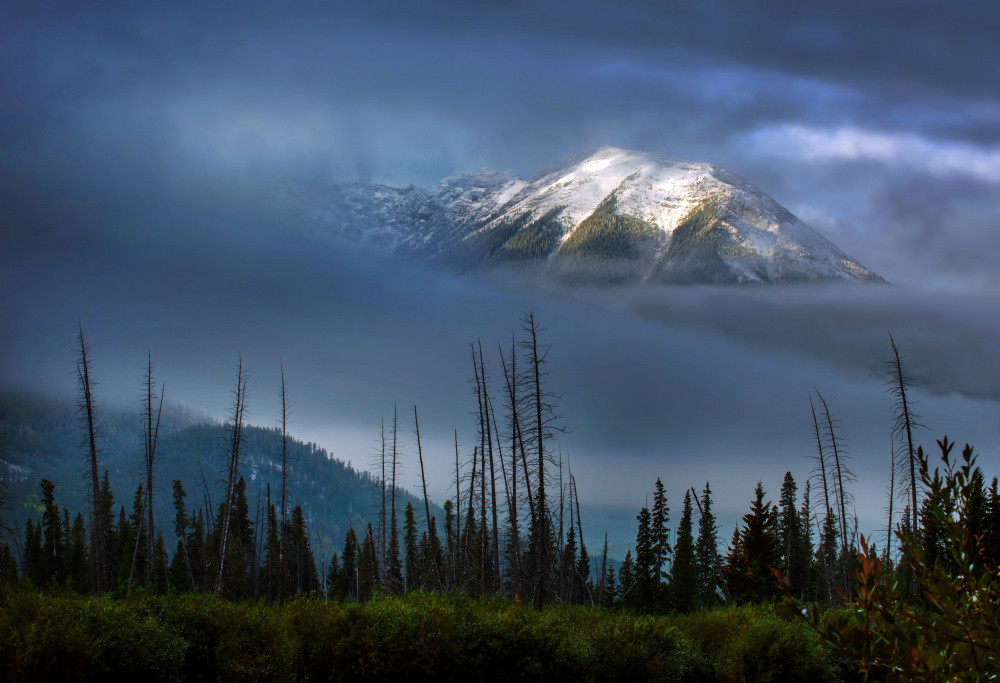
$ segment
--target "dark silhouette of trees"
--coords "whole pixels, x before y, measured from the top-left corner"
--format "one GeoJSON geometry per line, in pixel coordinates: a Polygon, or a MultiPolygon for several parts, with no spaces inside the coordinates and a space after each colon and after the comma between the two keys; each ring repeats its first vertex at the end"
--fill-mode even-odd
{"type": "Polygon", "coordinates": [[[684,499],[681,519],[677,529],[674,547],[674,556],[670,572],[671,606],[677,611],[682,613],[692,611],[699,603],[699,570],[696,560],[694,543],[692,535],[693,528],[692,517],[691,490],[686,490],[684,499]]]}

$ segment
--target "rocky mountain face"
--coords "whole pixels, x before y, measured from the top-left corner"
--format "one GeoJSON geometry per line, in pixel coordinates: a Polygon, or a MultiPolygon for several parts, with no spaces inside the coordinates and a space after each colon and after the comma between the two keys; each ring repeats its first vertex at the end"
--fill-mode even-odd
{"type": "Polygon", "coordinates": [[[378,245],[393,252],[465,271],[504,269],[541,273],[543,277],[569,285],[786,283],[830,280],[880,282],[884,281],[747,181],[715,165],[687,162],[652,154],[605,147],[592,154],[571,158],[541,170],[530,182],[512,172],[480,171],[454,175],[429,188],[396,188],[370,183],[351,183],[324,188],[298,183],[285,185],[285,199],[306,212],[313,230],[333,237],[378,245]]]}

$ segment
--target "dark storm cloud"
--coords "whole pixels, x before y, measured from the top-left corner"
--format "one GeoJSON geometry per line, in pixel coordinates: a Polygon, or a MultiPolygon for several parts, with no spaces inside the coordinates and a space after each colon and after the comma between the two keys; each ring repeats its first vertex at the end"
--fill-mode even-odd
{"type": "MultiPolygon", "coordinates": [[[[889,411],[880,376],[888,326],[898,337],[919,387],[928,425],[995,451],[997,377],[989,353],[996,330],[997,184],[990,175],[998,139],[996,7],[975,3],[956,5],[839,3],[818,9],[803,3],[465,3],[204,4],[200,3],[71,5],[9,3],[0,10],[0,216],[5,243],[0,255],[0,313],[10,333],[0,336],[0,373],[8,387],[71,391],[72,337],[78,320],[88,329],[108,396],[132,399],[148,348],[153,350],[169,395],[221,415],[237,353],[244,353],[254,377],[253,421],[271,421],[279,361],[291,377],[298,431],[363,467],[378,418],[418,402],[430,447],[448,455],[453,427],[470,444],[467,342],[506,343],[525,309],[538,311],[553,341],[553,381],[572,432],[560,440],[580,471],[582,495],[639,506],[644,486],[669,472],[679,488],[712,478],[717,497],[739,515],[758,476],[776,491],[783,470],[808,471],[808,395],[815,383],[844,421],[865,489],[876,500],[889,411]],[[513,168],[526,177],[559,158],[606,143],[729,166],[794,210],[855,257],[902,286],[877,290],[733,291],[676,290],[597,297],[503,288],[308,241],[268,198],[284,177],[432,184],[447,174],[482,167],[513,168]]],[[[434,481],[448,481],[449,464],[441,460],[434,481]]]]}

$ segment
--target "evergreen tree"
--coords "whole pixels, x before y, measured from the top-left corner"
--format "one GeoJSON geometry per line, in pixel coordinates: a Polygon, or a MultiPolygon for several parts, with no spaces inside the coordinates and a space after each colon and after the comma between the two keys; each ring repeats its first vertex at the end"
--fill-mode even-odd
{"type": "Polygon", "coordinates": [[[169,580],[167,554],[163,537],[162,532],[157,532],[157,537],[153,547],[152,567],[153,575],[150,581],[158,595],[166,592],[169,580]]]}
{"type": "Polygon", "coordinates": [[[814,592],[816,575],[813,560],[815,551],[811,518],[810,483],[807,479],[804,490],[802,503],[799,512],[800,544],[800,562],[802,567],[803,577],[801,585],[800,599],[805,599],[808,595],[812,595],[812,599],[818,599],[814,592]]]}
{"type": "Polygon", "coordinates": [[[312,591],[320,589],[319,577],[316,568],[314,557],[311,551],[308,531],[300,504],[294,508],[289,521],[286,535],[287,563],[288,578],[292,592],[299,591],[312,591]]]}
{"type": "Polygon", "coordinates": [[[669,510],[665,488],[660,478],[657,478],[654,488],[653,504],[651,512],[651,534],[653,557],[653,570],[656,587],[656,602],[664,603],[664,583],[660,580],[669,576],[664,570],[664,565],[671,557],[671,548],[668,531],[669,519],[669,510]]]}
{"type": "Polygon", "coordinates": [[[358,563],[358,573],[359,577],[357,591],[357,599],[361,601],[367,599],[373,588],[377,583],[379,570],[376,551],[371,524],[369,522],[362,545],[358,563]]]}
{"type": "Polygon", "coordinates": [[[43,584],[41,566],[43,555],[41,525],[36,523],[29,517],[26,522],[25,531],[24,549],[21,574],[30,580],[36,586],[43,584]]]}
{"type": "Polygon", "coordinates": [[[358,598],[358,587],[357,583],[358,577],[358,543],[355,531],[351,527],[346,534],[343,552],[343,559],[342,568],[337,587],[336,595],[339,599],[358,598]]]}
{"type": "Polygon", "coordinates": [[[780,592],[780,587],[769,569],[780,566],[780,553],[777,532],[777,508],[764,501],[763,485],[758,481],[750,511],[743,516],[744,527],[734,534],[734,542],[729,554],[726,568],[728,585],[734,596],[741,601],[764,602],[776,597],[780,592]]]}
{"type": "Polygon", "coordinates": [[[263,566],[261,567],[263,584],[267,592],[268,599],[272,601],[278,598],[281,593],[281,541],[279,530],[277,512],[274,505],[270,503],[268,507],[263,566]]]}
{"type": "Polygon", "coordinates": [[[607,569],[602,592],[602,605],[607,608],[613,607],[618,602],[618,590],[616,584],[616,573],[612,562],[609,562],[607,569]]]}
{"type": "Polygon", "coordinates": [[[54,499],[54,485],[49,479],[42,479],[40,483],[43,501],[42,530],[43,541],[39,572],[40,583],[47,583],[53,580],[61,584],[64,578],[62,553],[64,544],[63,539],[63,530],[59,513],[59,509],[54,499]]]}
{"type": "Polygon", "coordinates": [[[620,603],[625,606],[632,606],[636,604],[635,599],[635,574],[631,551],[629,548],[618,570],[618,598],[620,603]]]}
{"type": "MultiPolygon", "coordinates": [[[[819,578],[817,584],[817,596],[829,602],[835,602],[837,597],[837,591],[842,582],[838,581],[838,525],[835,514],[827,514],[824,518],[820,534],[819,544],[816,551],[816,573],[819,578]]],[[[908,516],[908,507],[903,512],[908,516]]]]}
{"type": "Polygon", "coordinates": [[[334,552],[327,570],[326,579],[327,592],[328,598],[332,592],[332,596],[338,598],[338,590],[341,584],[341,571],[338,554],[334,552]]]}
{"type": "Polygon", "coordinates": [[[647,609],[652,607],[656,598],[656,575],[658,571],[654,565],[655,559],[653,540],[651,529],[651,515],[647,508],[643,507],[637,516],[638,526],[636,539],[635,572],[636,585],[634,591],[634,599],[637,606],[647,609]]]}
{"type": "Polygon", "coordinates": [[[589,582],[590,578],[590,558],[581,535],[580,540],[580,549],[574,574],[575,586],[574,592],[579,602],[590,602],[593,598],[593,590],[589,582]]]}
{"type": "Polygon", "coordinates": [[[681,613],[690,611],[696,607],[699,596],[699,568],[696,560],[694,542],[692,536],[692,508],[690,491],[686,491],[682,511],[682,516],[677,530],[672,567],[670,577],[670,591],[672,598],[672,608],[681,613]]]}
{"type": "Polygon", "coordinates": [[[702,494],[698,536],[695,546],[695,563],[697,571],[698,593],[698,601],[701,606],[709,606],[714,605],[719,601],[717,591],[719,583],[718,566],[718,549],[717,526],[712,508],[711,489],[707,481],[702,494]]]}
{"type": "Polygon", "coordinates": [[[562,597],[565,602],[574,602],[575,598],[574,592],[575,582],[571,580],[575,569],[577,548],[575,530],[571,524],[566,535],[566,542],[561,555],[561,575],[563,579],[561,587],[562,597]]]}
{"type": "Polygon", "coordinates": [[[411,589],[416,587],[417,580],[421,573],[419,565],[416,524],[412,502],[408,502],[404,512],[404,572],[403,576],[405,589],[411,589]]]}
{"type": "Polygon", "coordinates": [[[801,540],[801,528],[796,503],[797,486],[790,471],[785,474],[780,493],[778,522],[777,533],[780,545],[780,552],[782,560],[780,569],[794,594],[801,596],[804,582],[804,568],[802,563],[801,540]]]}
{"type": "Polygon", "coordinates": [[[78,513],[67,536],[67,551],[64,555],[67,561],[66,572],[75,590],[79,592],[86,592],[90,586],[89,575],[89,559],[87,553],[88,548],[86,527],[82,513],[78,513]]]}

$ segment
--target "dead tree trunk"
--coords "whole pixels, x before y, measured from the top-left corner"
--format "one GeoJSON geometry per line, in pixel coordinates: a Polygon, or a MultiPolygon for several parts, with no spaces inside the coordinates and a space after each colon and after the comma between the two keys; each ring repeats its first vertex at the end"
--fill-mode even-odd
{"type": "Polygon", "coordinates": [[[818,390],[816,392],[823,407],[829,442],[834,458],[837,480],[837,489],[839,501],[841,528],[841,549],[842,557],[841,561],[845,592],[845,599],[850,599],[850,577],[848,571],[848,557],[846,509],[844,482],[844,470],[842,466],[839,448],[834,427],[834,422],[826,402],[818,390]]]}
{"type": "MultiPolygon", "coordinates": [[[[809,400],[814,425],[814,434],[817,445],[817,458],[823,489],[825,510],[827,519],[833,516],[830,502],[828,480],[826,470],[826,458],[823,446],[823,442],[813,401],[810,395],[809,400]]],[[[827,575],[828,598],[831,602],[834,596],[833,591],[833,583],[832,568],[829,567],[824,554],[823,565],[827,575]]],[[[826,540],[823,531],[825,523],[820,527],[819,538],[820,544],[824,546],[826,540]]]]}
{"type": "MultiPolygon", "coordinates": [[[[916,477],[917,465],[917,457],[913,442],[913,431],[915,427],[921,426],[918,421],[919,417],[913,414],[906,390],[911,387],[902,370],[902,365],[899,349],[890,332],[889,336],[893,356],[887,365],[888,383],[888,390],[895,398],[894,406],[895,416],[892,433],[894,438],[903,442],[904,451],[909,472],[910,503],[911,511],[909,530],[911,543],[916,543],[917,535],[916,523],[918,510],[918,482],[916,477]]],[[[919,591],[919,585],[916,579],[915,566],[911,560],[911,586],[915,597],[919,591]]]]}
{"type": "Polygon", "coordinates": [[[142,401],[146,419],[144,427],[145,457],[146,462],[147,486],[146,491],[147,497],[146,508],[148,520],[147,557],[147,578],[153,577],[154,559],[153,555],[154,539],[153,477],[154,461],[163,402],[164,386],[160,390],[159,403],[154,426],[152,409],[155,393],[155,386],[152,375],[153,366],[150,352],[148,359],[146,376],[144,382],[145,394],[142,401]]]}
{"type": "Polygon", "coordinates": [[[287,582],[287,549],[286,518],[287,490],[286,486],[287,478],[287,441],[288,407],[288,397],[287,388],[283,372],[283,364],[280,364],[281,382],[280,392],[282,420],[282,458],[280,503],[281,511],[280,520],[279,553],[279,574],[278,601],[283,603],[285,587],[287,582]]]}
{"type": "Polygon", "coordinates": [[[238,473],[240,452],[242,443],[242,424],[245,408],[246,389],[247,379],[242,366],[242,359],[240,355],[239,359],[236,389],[232,391],[233,401],[227,460],[227,480],[226,495],[224,503],[224,518],[220,520],[221,530],[218,565],[215,588],[215,593],[217,598],[221,596],[224,574],[224,569],[233,499],[238,473]]]}
{"type": "Polygon", "coordinates": [[[101,503],[98,462],[99,452],[97,440],[100,435],[96,425],[95,415],[96,409],[93,393],[93,388],[96,384],[92,377],[89,357],[90,347],[85,341],[82,325],[78,325],[78,340],[80,351],[77,361],[77,375],[79,395],[77,406],[79,420],[85,427],[84,443],[88,449],[88,462],[91,478],[91,557],[92,589],[96,594],[105,591],[106,570],[105,533],[101,503]]]}
{"type": "MultiPolygon", "coordinates": [[[[419,427],[419,423],[416,404],[414,407],[415,430],[418,452],[418,457],[421,473],[422,486],[425,509],[425,519],[427,527],[427,538],[429,544],[432,537],[431,526],[431,517],[429,511],[429,501],[426,486],[426,481],[419,427]]],[[[433,558],[435,574],[439,587],[442,588],[442,582],[436,557],[433,558]]]]}
{"type": "Polygon", "coordinates": [[[492,536],[494,561],[493,573],[494,579],[494,591],[498,588],[500,573],[499,538],[499,530],[497,510],[497,498],[492,435],[490,413],[490,402],[488,380],[485,369],[481,345],[479,342],[479,352],[480,374],[482,380],[483,394],[483,403],[485,422],[483,426],[487,439],[487,446],[489,455],[490,481],[492,497],[492,510],[493,532],[492,536]]]}

